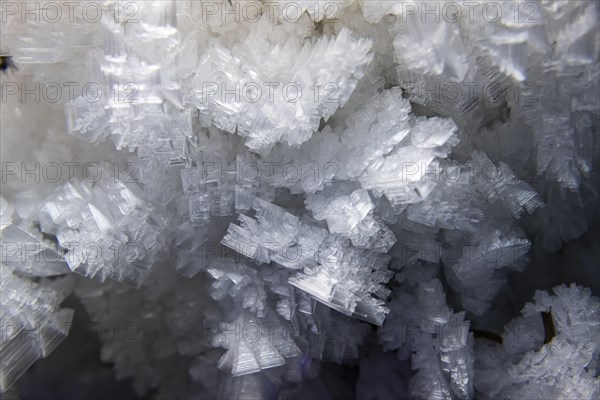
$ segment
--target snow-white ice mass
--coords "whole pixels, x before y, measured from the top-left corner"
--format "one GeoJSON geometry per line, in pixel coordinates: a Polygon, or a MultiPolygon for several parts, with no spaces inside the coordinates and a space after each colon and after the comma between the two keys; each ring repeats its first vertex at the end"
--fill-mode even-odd
{"type": "Polygon", "coordinates": [[[0,398],[317,399],[553,399],[592,400],[600,397],[600,256],[598,223],[600,219],[600,6],[594,1],[524,0],[504,1],[304,0],[1,1],[0,5],[1,254],[0,267],[0,398]]]}

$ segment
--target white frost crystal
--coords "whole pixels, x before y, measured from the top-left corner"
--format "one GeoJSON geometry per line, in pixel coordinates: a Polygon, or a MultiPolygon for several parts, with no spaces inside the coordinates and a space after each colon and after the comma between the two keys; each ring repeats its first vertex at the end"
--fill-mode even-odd
{"type": "MultiPolygon", "coordinates": [[[[247,137],[246,144],[252,151],[263,152],[279,141],[298,146],[308,140],[318,128],[321,119],[328,120],[338,108],[346,103],[372,58],[370,40],[352,38],[350,31],[344,29],[334,38],[322,37],[313,44],[309,42],[302,43],[300,37],[294,37],[294,32],[286,33],[285,24],[274,26],[269,23],[265,14],[244,42],[232,49],[214,43],[200,59],[196,79],[195,101],[200,113],[209,115],[217,127],[247,137]],[[354,57],[346,57],[348,51],[354,57]]],[[[296,29],[301,28],[302,24],[293,24],[296,29]]]]}
{"type": "Polygon", "coordinates": [[[388,311],[383,302],[390,291],[382,286],[391,278],[391,271],[387,271],[389,257],[353,247],[342,238],[334,234],[328,234],[322,229],[302,223],[298,218],[278,207],[257,198],[253,206],[256,213],[256,220],[245,215],[240,215],[241,226],[231,224],[222,242],[226,246],[260,263],[268,263],[273,262],[284,267],[304,270],[288,278],[290,284],[308,293],[317,300],[343,313],[380,325],[388,311]],[[373,298],[373,294],[381,299],[373,298]]]}
{"type": "Polygon", "coordinates": [[[485,194],[489,202],[495,203],[498,199],[514,218],[520,218],[524,210],[530,214],[538,207],[543,206],[543,202],[537,192],[526,183],[520,180],[508,166],[501,162],[499,167],[495,167],[489,159],[482,153],[474,152],[471,157],[472,163],[477,166],[474,179],[478,190],[485,194]]]}
{"type": "Polygon", "coordinates": [[[62,251],[55,243],[43,238],[42,233],[32,226],[26,226],[23,221],[17,223],[18,216],[14,212],[14,207],[2,197],[0,197],[0,227],[1,231],[0,244],[2,251],[2,262],[19,272],[32,276],[52,276],[61,275],[69,271],[63,257],[62,251]]]}
{"type": "Polygon", "coordinates": [[[222,334],[217,336],[218,343],[228,350],[219,361],[219,367],[223,368],[227,365],[232,365],[232,376],[244,375],[266,369],[284,365],[286,358],[296,357],[300,355],[300,351],[291,338],[290,332],[282,331],[281,325],[276,322],[267,320],[260,325],[251,319],[241,318],[232,324],[224,324],[222,334]],[[240,330],[241,326],[245,331],[244,335],[226,334],[228,330],[240,330]]]}
{"type": "Polygon", "coordinates": [[[60,303],[68,296],[72,288],[72,277],[59,277],[54,280],[41,279],[47,276],[65,274],[68,270],[61,257],[49,252],[51,248],[49,244],[31,236],[12,223],[13,206],[0,196],[0,218],[2,222],[0,233],[1,252],[0,271],[0,324],[1,328],[0,345],[0,391],[4,392],[38,359],[46,357],[67,337],[74,310],[60,307],[60,303]]]}
{"type": "MultiPolygon", "coordinates": [[[[37,397],[39,371],[18,380],[35,361],[49,355],[69,333],[69,324],[87,316],[98,329],[101,360],[113,366],[116,379],[128,379],[138,397],[230,399],[266,398],[463,399],[597,399],[600,395],[598,274],[599,176],[600,56],[599,6],[596,2],[547,0],[424,2],[397,0],[160,0],[88,3],[43,1],[0,3],[2,195],[0,199],[0,391],[22,391],[22,398],[37,397]]],[[[102,385],[84,364],[74,366],[87,378],[61,376],[70,385],[102,385]]]]}
{"type": "Polygon", "coordinates": [[[337,196],[337,186],[331,186],[332,191],[327,189],[307,197],[306,204],[307,209],[311,210],[315,219],[327,221],[329,231],[340,235],[349,238],[354,246],[369,248],[379,252],[387,253],[396,241],[393,233],[385,225],[373,215],[374,205],[367,191],[360,189],[352,191],[341,188],[337,196]]]}
{"type": "Polygon", "coordinates": [[[561,285],[553,289],[554,295],[538,290],[534,297],[534,303],[527,303],[522,311],[523,317],[505,326],[503,347],[481,348],[480,364],[476,368],[476,375],[485,376],[488,368],[494,368],[499,379],[492,383],[483,378],[481,388],[486,396],[541,399],[553,398],[594,399],[600,392],[600,380],[595,372],[598,368],[598,335],[600,304],[598,297],[592,296],[589,290],[573,285],[569,286],[561,285]],[[512,345],[513,341],[505,342],[510,336],[519,338],[519,342],[527,346],[523,352],[514,353],[512,345]],[[545,337],[542,344],[536,336],[540,330],[541,313],[547,313],[547,321],[541,329],[545,337]],[[554,331],[555,336],[551,337],[550,331],[554,331]]]}
{"type": "Polygon", "coordinates": [[[59,303],[68,295],[43,284],[39,284],[27,279],[20,278],[17,274],[13,273],[7,265],[0,264],[1,280],[0,288],[1,292],[0,301],[1,308],[0,321],[2,325],[2,336],[0,340],[0,388],[3,392],[14,383],[36,360],[46,357],[67,337],[74,311],[66,308],[60,308],[59,303]]]}
{"type": "Polygon", "coordinates": [[[469,322],[464,320],[464,312],[454,314],[446,304],[445,295],[441,282],[436,279],[422,281],[415,287],[410,278],[404,285],[408,292],[399,292],[392,302],[394,313],[389,316],[379,333],[381,342],[387,350],[398,350],[400,358],[413,357],[413,369],[418,369],[418,373],[411,379],[411,395],[420,398],[470,398],[473,394],[473,339],[469,331],[469,322]]]}
{"type": "Polygon", "coordinates": [[[423,18],[415,13],[401,12],[396,25],[393,29],[396,34],[394,41],[394,46],[399,67],[403,69],[430,75],[441,75],[452,81],[462,81],[465,77],[469,67],[465,46],[459,30],[457,24],[452,22],[450,18],[423,18]]]}
{"type": "Polygon", "coordinates": [[[84,180],[66,184],[47,199],[42,208],[42,230],[56,236],[62,248],[67,251],[65,258],[71,270],[89,277],[96,277],[101,281],[109,278],[135,286],[142,284],[163,245],[162,234],[164,223],[161,216],[135,191],[114,177],[112,172],[107,169],[100,169],[98,181],[92,184],[84,180]]]}

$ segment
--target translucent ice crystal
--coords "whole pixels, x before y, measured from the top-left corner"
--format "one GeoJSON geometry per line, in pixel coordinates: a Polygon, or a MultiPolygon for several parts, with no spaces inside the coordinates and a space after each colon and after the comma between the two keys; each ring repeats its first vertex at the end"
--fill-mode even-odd
{"type": "Polygon", "coordinates": [[[14,213],[14,207],[0,196],[0,218],[1,222],[0,229],[1,234],[0,243],[3,263],[21,273],[31,276],[53,276],[65,274],[68,270],[64,259],[62,250],[54,243],[49,240],[44,239],[41,232],[32,226],[27,226],[24,221],[19,221],[19,216],[14,213]]]}
{"type": "Polygon", "coordinates": [[[473,152],[471,159],[473,164],[476,168],[474,172],[474,179],[476,183],[476,187],[485,194],[489,201],[493,203],[500,199],[501,202],[514,218],[519,218],[525,210],[530,214],[539,207],[543,206],[543,202],[537,192],[526,183],[517,178],[513,171],[506,164],[501,162],[497,169],[491,162],[484,153],[478,152],[473,152]]]}
{"type": "Polygon", "coordinates": [[[84,94],[65,105],[69,134],[93,143],[100,141],[110,135],[117,148],[128,148],[132,151],[136,149],[141,160],[150,158],[153,164],[166,165],[181,163],[184,156],[186,135],[190,135],[192,113],[190,109],[181,110],[181,101],[171,95],[180,89],[179,76],[167,71],[166,66],[176,61],[177,47],[179,41],[175,15],[175,1],[147,1],[137,6],[135,23],[121,25],[116,18],[110,18],[109,4],[105,4],[100,24],[106,45],[103,52],[93,51],[87,54],[90,65],[90,76],[94,79],[95,97],[91,99],[84,94]]]}
{"type": "Polygon", "coordinates": [[[487,382],[480,388],[488,395],[497,395],[512,398],[521,398],[525,397],[534,399],[557,398],[572,398],[591,399],[596,397],[600,389],[600,380],[595,372],[598,368],[597,358],[598,350],[597,339],[600,305],[597,297],[591,295],[590,290],[574,285],[568,286],[562,285],[553,288],[554,296],[544,291],[537,291],[534,297],[534,302],[526,304],[522,311],[522,316],[515,319],[505,326],[502,345],[480,350],[480,363],[477,369],[495,367],[497,382],[487,382]],[[547,322],[542,324],[542,313],[546,313],[547,322]]]}
{"type": "Polygon", "coordinates": [[[184,276],[191,277],[195,275],[201,271],[206,269],[208,262],[207,257],[197,256],[206,249],[210,237],[204,226],[195,226],[189,221],[185,221],[175,228],[175,244],[177,251],[177,258],[175,266],[176,270],[184,276]]]}
{"type": "Polygon", "coordinates": [[[74,310],[60,308],[60,304],[71,292],[73,283],[71,277],[55,277],[69,272],[62,258],[62,254],[53,253],[49,242],[43,241],[39,232],[26,231],[11,222],[19,217],[12,214],[13,208],[9,202],[0,196],[0,219],[2,223],[0,231],[0,324],[2,328],[0,340],[0,392],[5,392],[38,359],[47,357],[61,342],[68,334],[74,310]],[[44,277],[49,276],[55,276],[53,280],[44,277]]]}
{"type": "MultiPolygon", "coordinates": [[[[551,312],[553,321],[558,335],[562,336],[572,343],[593,342],[598,332],[600,325],[600,301],[597,296],[592,296],[589,288],[583,288],[573,284],[569,286],[563,285],[555,287],[553,290],[554,295],[550,295],[546,292],[542,291],[536,291],[534,298],[534,303],[529,303],[523,308],[522,312],[524,316],[529,316],[539,312],[551,312]]],[[[600,349],[596,348],[595,351],[597,355],[600,349]]]]}
{"type": "Polygon", "coordinates": [[[469,330],[469,322],[464,320],[464,313],[454,313],[446,304],[445,295],[440,280],[435,279],[422,281],[412,288],[409,280],[404,285],[408,292],[398,292],[391,304],[392,312],[380,330],[379,337],[385,348],[389,350],[398,350],[398,356],[404,359],[412,357],[412,368],[418,370],[417,374],[412,378],[410,383],[412,396],[423,398],[433,397],[438,398],[471,398],[473,391],[473,340],[469,330]]]}
{"type": "Polygon", "coordinates": [[[264,14],[262,20],[255,24],[247,39],[233,50],[215,41],[200,60],[196,78],[195,92],[196,104],[200,112],[211,116],[215,125],[227,131],[247,137],[246,144],[252,151],[263,152],[270,149],[276,143],[282,141],[290,145],[297,146],[307,141],[319,126],[321,119],[327,120],[338,108],[346,103],[372,57],[370,40],[353,38],[349,30],[344,29],[335,37],[324,36],[314,43],[301,44],[298,38],[283,35],[283,27],[271,25],[264,14]],[[266,40],[270,45],[254,48],[255,44],[266,40]],[[263,71],[261,65],[273,66],[263,71]],[[351,58],[344,56],[349,52],[355,55],[351,58]]]}
{"type": "Polygon", "coordinates": [[[391,277],[391,272],[387,270],[389,257],[353,247],[348,242],[339,236],[327,234],[324,230],[300,222],[298,218],[278,207],[257,198],[252,206],[256,213],[255,219],[240,214],[240,226],[231,224],[222,242],[226,246],[260,263],[274,262],[287,268],[304,269],[302,273],[297,274],[289,278],[290,284],[308,293],[319,301],[343,313],[377,324],[381,324],[387,312],[384,300],[390,292],[383,286],[391,277]]]}
{"type": "Polygon", "coordinates": [[[458,141],[455,135],[457,128],[455,123],[451,120],[434,117],[429,119],[425,118],[417,118],[414,122],[410,134],[410,142],[406,141],[401,142],[392,152],[376,160],[369,165],[359,181],[363,187],[385,195],[393,207],[400,207],[407,204],[419,203],[427,198],[439,180],[438,174],[440,170],[439,158],[446,158],[458,141]]]}
{"type": "Polygon", "coordinates": [[[592,399],[600,388],[600,380],[594,377],[593,373],[586,371],[585,367],[592,359],[593,352],[589,346],[579,346],[569,343],[564,337],[558,337],[550,344],[543,347],[537,352],[533,352],[526,354],[522,361],[510,370],[510,375],[517,387],[513,395],[539,399],[546,398],[569,398],[592,399]],[[525,385],[519,385],[522,381],[525,385]]]}
{"type": "Polygon", "coordinates": [[[0,321],[3,328],[0,340],[0,391],[4,392],[38,359],[47,357],[65,338],[68,334],[73,314],[73,310],[58,307],[66,295],[43,285],[20,277],[12,272],[9,266],[1,264],[0,299],[1,308],[0,321]]]}
{"type": "Polygon", "coordinates": [[[401,13],[394,29],[396,36],[394,40],[394,46],[400,69],[432,75],[442,75],[453,81],[463,81],[469,68],[466,48],[457,25],[446,18],[426,18],[418,13],[410,13],[405,5],[406,12],[401,13]]]}
{"type": "Polygon", "coordinates": [[[342,134],[342,142],[348,151],[342,152],[341,157],[342,166],[348,170],[340,170],[340,176],[356,177],[361,175],[371,163],[381,158],[388,153],[410,133],[410,121],[409,114],[411,110],[410,103],[403,98],[401,88],[392,88],[374,96],[355,114],[350,116],[347,121],[348,127],[342,134]]]}
{"type": "Polygon", "coordinates": [[[360,189],[354,191],[346,190],[332,186],[333,190],[324,190],[308,197],[306,201],[307,208],[313,212],[313,216],[318,220],[326,220],[330,232],[349,238],[354,246],[369,248],[382,253],[388,252],[395,242],[395,237],[393,233],[383,222],[376,219],[372,212],[375,207],[367,191],[360,189]]]}
{"type": "MultiPolygon", "coordinates": [[[[193,359],[202,354],[207,361],[211,360],[212,370],[220,355],[211,353],[209,333],[214,331],[212,322],[205,319],[211,300],[207,292],[203,291],[203,280],[198,276],[191,278],[184,277],[174,271],[172,264],[163,262],[156,265],[140,288],[135,288],[110,281],[100,284],[92,280],[81,280],[76,287],[75,291],[90,316],[92,322],[102,328],[99,339],[103,342],[100,354],[101,361],[113,363],[117,379],[131,378],[135,392],[141,397],[154,388],[169,398],[182,390],[178,383],[183,384],[187,378],[193,359]],[[159,383],[168,380],[177,381],[176,387],[164,386],[159,383]]],[[[215,387],[204,388],[212,393],[215,387]]]]}
{"type": "Polygon", "coordinates": [[[224,323],[219,334],[215,335],[213,339],[213,345],[218,344],[228,350],[217,363],[220,369],[230,367],[233,376],[239,376],[254,373],[258,371],[283,365],[286,358],[300,356],[300,351],[294,342],[290,334],[283,325],[279,324],[276,319],[257,320],[246,317],[241,317],[233,323],[224,323]]]}
{"type": "MultiPolygon", "coordinates": [[[[256,212],[256,217],[252,218],[243,214],[239,215],[240,225],[230,224],[227,234],[222,241],[224,245],[260,263],[269,263],[277,258],[283,260],[287,259],[286,253],[287,249],[297,244],[300,231],[300,224],[298,218],[279,207],[260,199],[256,197],[252,207],[256,212]]],[[[299,248],[301,256],[296,260],[299,264],[316,252],[315,245],[317,246],[323,238],[323,234],[316,236],[312,246],[303,246],[299,248]],[[311,254],[304,254],[304,252],[312,249],[311,254]]]]}
{"type": "Polygon", "coordinates": [[[262,172],[263,176],[272,176],[272,186],[288,188],[292,193],[313,193],[324,188],[341,170],[342,166],[339,160],[339,154],[340,137],[327,125],[323,130],[314,135],[298,149],[284,145],[275,146],[272,152],[265,159],[265,168],[262,172]]]}
{"type": "Polygon", "coordinates": [[[96,277],[102,281],[109,278],[136,286],[142,283],[156,259],[164,240],[162,235],[165,223],[152,206],[145,201],[140,193],[116,178],[113,173],[107,169],[101,169],[97,180],[94,184],[86,180],[79,180],[68,183],[58,189],[48,198],[43,206],[42,229],[46,232],[56,236],[62,248],[67,251],[65,258],[71,270],[88,277],[96,277]]]}
{"type": "Polygon", "coordinates": [[[441,166],[437,173],[440,178],[436,180],[437,184],[426,199],[415,204],[410,204],[407,208],[407,218],[411,221],[421,224],[438,228],[472,231],[484,220],[484,214],[482,200],[477,196],[474,187],[470,184],[469,167],[451,164],[446,166],[441,166]]]}
{"type": "Polygon", "coordinates": [[[471,240],[465,241],[464,238],[457,240],[460,245],[456,246],[456,238],[448,237],[451,247],[447,248],[442,258],[446,268],[446,276],[451,287],[460,293],[461,300],[464,308],[468,311],[481,315],[491,307],[491,302],[504,284],[505,280],[502,272],[507,268],[520,269],[519,261],[529,250],[531,243],[520,230],[512,226],[499,227],[486,225],[474,233],[471,240]]]}
{"type": "Polygon", "coordinates": [[[234,160],[229,160],[209,154],[204,154],[194,157],[189,157],[192,161],[190,166],[180,170],[182,184],[184,193],[188,195],[189,209],[189,220],[196,225],[206,224],[212,216],[229,216],[234,215],[236,211],[244,211],[250,209],[255,196],[272,202],[275,194],[274,187],[270,185],[272,176],[268,172],[268,167],[259,159],[252,155],[242,155],[238,154],[234,160]]]}
{"type": "Polygon", "coordinates": [[[264,281],[257,271],[243,264],[219,262],[213,262],[207,269],[208,274],[215,280],[212,285],[212,291],[211,295],[214,299],[219,300],[228,295],[234,298],[238,298],[242,308],[246,309],[260,317],[265,317],[265,310],[266,294],[264,286],[264,281]]]}
{"type": "Polygon", "coordinates": [[[389,294],[389,290],[384,285],[390,280],[392,273],[386,269],[390,258],[384,255],[377,255],[371,252],[353,248],[345,241],[338,237],[330,237],[329,241],[323,243],[319,249],[318,259],[319,265],[311,270],[307,270],[291,277],[288,283],[308,293],[316,299],[334,309],[343,313],[377,325],[381,325],[388,311],[385,305],[385,300],[389,294]]]}

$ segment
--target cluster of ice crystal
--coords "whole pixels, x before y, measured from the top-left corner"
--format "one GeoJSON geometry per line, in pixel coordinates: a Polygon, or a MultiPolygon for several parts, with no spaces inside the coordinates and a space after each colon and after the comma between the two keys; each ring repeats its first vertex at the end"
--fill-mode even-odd
{"type": "Polygon", "coordinates": [[[67,297],[72,289],[73,281],[72,277],[62,277],[68,270],[61,257],[51,251],[55,246],[31,235],[18,226],[18,215],[13,215],[14,209],[4,198],[0,197],[0,217],[1,223],[0,240],[2,259],[0,263],[0,323],[1,327],[0,348],[0,390],[5,391],[38,359],[47,357],[68,335],[71,321],[73,317],[73,310],[60,307],[60,303],[67,297]]]}
{"type": "Polygon", "coordinates": [[[598,367],[598,328],[600,321],[598,313],[600,305],[598,297],[592,296],[590,290],[574,285],[568,286],[563,285],[553,288],[554,296],[544,291],[537,291],[532,303],[527,303],[522,311],[522,315],[506,325],[501,345],[483,342],[476,352],[478,356],[476,366],[476,384],[487,398],[529,398],[533,399],[562,398],[592,399],[597,397],[600,392],[600,380],[597,375],[598,367]]]}
{"type": "Polygon", "coordinates": [[[195,97],[199,112],[208,115],[217,127],[247,137],[246,146],[260,153],[281,140],[296,147],[307,140],[318,129],[321,119],[327,121],[339,107],[346,103],[372,57],[370,50],[372,43],[365,39],[354,40],[348,30],[343,30],[334,38],[322,37],[313,44],[309,42],[302,44],[301,39],[286,31],[286,24],[274,26],[268,22],[268,17],[264,15],[244,41],[229,49],[218,43],[211,46],[201,57],[195,83],[195,97]],[[353,56],[347,57],[349,51],[353,56]]]}
{"type": "Polygon", "coordinates": [[[135,286],[140,286],[156,260],[156,255],[164,244],[162,237],[165,223],[160,214],[141,197],[141,195],[118,179],[108,169],[100,169],[98,182],[91,183],[84,180],[68,183],[61,187],[46,200],[41,210],[41,229],[46,233],[55,235],[62,248],[67,251],[65,259],[71,270],[88,277],[95,277],[102,281],[109,278],[135,286]]]}
{"type": "Polygon", "coordinates": [[[593,141],[592,110],[597,109],[598,99],[596,84],[587,85],[598,80],[598,47],[594,45],[599,39],[595,18],[598,14],[597,5],[584,1],[566,2],[556,1],[520,2],[512,3],[481,2],[477,3],[460,2],[451,5],[431,5],[432,18],[425,18],[426,10],[421,10],[412,3],[402,5],[400,1],[388,11],[398,16],[393,30],[399,67],[400,85],[408,90],[411,99],[444,115],[450,115],[458,120],[482,126],[487,123],[485,116],[474,118],[475,111],[493,110],[505,102],[510,105],[512,121],[519,121],[519,128],[530,130],[533,134],[537,174],[546,173],[566,188],[577,188],[582,176],[588,176],[594,158],[588,146],[593,141]]]}
{"type": "Polygon", "coordinates": [[[303,223],[299,218],[272,204],[257,198],[252,206],[256,213],[255,219],[243,214],[239,215],[241,226],[231,224],[221,243],[258,263],[274,263],[283,267],[303,271],[290,277],[288,283],[308,293],[317,300],[347,315],[354,315],[359,318],[380,325],[388,311],[383,301],[390,292],[383,286],[391,277],[391,271],[387,271],[389,257],[351,246],[346,239],[336,235],[316,226],[303,223]],[[379,299],[371,296],[376,295],[379,299]]]}
{"type": "Polygon", "coordinates": [[[230,160],[203,153],[200,157],[192,159],[191,165],[181,170],[181,180],[184,193],[188,196],[189,206],[189,219],[193,224],[200,225],[208,222],[212,216],[232,216],[237,211],[250,210],[254,197],[258,196],[270,201],[274,200],[275,191],[273,186],[268,184],[269,180],[268,176],[263,177],[265,169],[260,161],[250,154],[238,154],[234,160],[230,160]]]}
{"type": "Polygon", "coordinates": [[[344,147],[340,155],[340,161],[344,168],[339,178],[358,179],[364,189],[372,190],[377,195],[384,194],[394,208],[401,210],[406,204],[417,203],[426,198],[436,184],[436,171],[439,170],[438,159],[447,157],[451,149],[457,143],[455,123],[451,119],[418,117],[410,116],[411,108],[410,103],[401,97],[401,89],[395,88],[383,92],[370,99],[367,106],[348,119],[348,128],[340,136],[344,147]]]}
{"type": "Polygon", "coordinates": [[[231,366],[231,372],[233,376],[245,375],[266,369],[284,365],[285,359],[300,356],[300,351],[294,342],[290,340],[290,333],[277,328],[277,322],[267,320],[258,325],[251,319],[246,319],[242,317],[232,323],[225,323],[222,328],[222,332],[232,331],[241,326],[246,330],[244,335],[219,335],[217,343],[228,350],[219,361],[218,367],[231,366]]]}
{"type": "Polygon", "coordinates": [[[500,399],[598,398],[599,312],[594,249],[581,253],[582,243],[594,243],[600,218],[598,195],[599,57],[598,4],[586,1],[418,2],[399,0],[230,0],[63,3],[46,1],[3,3],[0,54],[10,53],[18,66],[2,84],[1,288],[0,390],[6,391],[35,360],[47,356],[66,335],[74,312],[59,306],[70,293],[100,328],[100,359],[113,365],[117,379],[130,379],[138,396],[154,394],[159,398],[339,398],[500,399]],[[555,286],[554,296],[541,291],[517,314],[533,292],[555,286]],[[356,377],[356,387],[346,385],[349,374],[356,377]],[[58,5],[62,18],[51,20],[58,5]]]}
{"type": "Polygon", "coordinates": [[[380,220],[373,213],[375,206],[367,191],[362,189],[351,191],[351,188],[345,189],[336,185],[332,185],[330,190],[326,189],[315,194],[309,195],[305,203],[307,208],[312,211],[315,219],[327,221],[329,231],[340,235],[349,238],[355,247],[369,248],[378,252],[387,253],[396,242],[393,232],[380,220]]]}
{"type": "Polygon", "coordinates": [[[447,306],[443,286],[437,278],[430,279],[436,272],[429,266],[416,264],[408,269],[400,290],[396,292],[392,301],[392,309],[394,313],[389,316],[379,332],[380,340],[386,350],[397,350],[399,358],[404,359],[412,356],[412,367],[419,371],[411,378],[410,387],[411,396],[417,398],[438,398],[442,399],[461,398],[471,398],[473,394],[473,338],[469,330],[469,321],[465,321],[465,312],[455,313],[447,306]]]}
{"type": "Polygon", "coordinates": [[[53,242],[44,238],[41,232],[33,226],[30,226],[18,216],[13,206],[0,196],[0,226],[2,233],[0,240],[2,247],[2,262],[7,266],[27,275],[41,277],[59,275],[68,272],[67,265],[64,260],[62,250],[53,242]]]}
{"type": "Polygon", "coordinates": [[[150,158],[153,163],[166,164],[180,162],[185,148],[185,133],[189,131],[191,124],[191,115],[180,109],[177,99],[180,94],[179,78],[174,71],[162,67],[171,64],[180,50],[176,26],[175,1],[154,1],[137,8],[143,23],[127,25],[103,13],[100,23],[105,44],[103,51],[93,50],[86,54],[90,67],[89,75],[98,90],[96,101],[90,101],[82,96],[65,105],[68,129],[71,134],[92,142],[102,141],[109,133],[117,148],[139,149],[138,156],[142,159],[150,158]],[[178,134],[172,135],[165,132],[173,130],[177,125],[179,129],[178,134]],[[169,98],[170,102],[165,102],[165,97],[169,98]]]}

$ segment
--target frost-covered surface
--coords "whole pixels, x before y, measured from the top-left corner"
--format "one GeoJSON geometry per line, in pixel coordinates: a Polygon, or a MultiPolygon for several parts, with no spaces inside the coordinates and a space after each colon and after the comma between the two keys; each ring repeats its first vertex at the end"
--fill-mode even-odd
{"type": "Polygon", "coordinates": [[[3,5],[0,54],[11,54],[19,69],[2,72],[2,196],[0,203],[2,238],[1,390],[5,392],[34,361],[48,355],[67,334],[72,312],[59,305],[71,293],[101,330],[100,360],[113,364],[116,379],[129,378],[137,395],[161,398],[329,398],[516,399],[594,399],[600,395],[597,251],[580,243],[595,243],[599,215],[598,157],[600,6],[588,1],[426,2],[363,0],[316,1],[164,0],[123,3],[98,2],[101,17],[91,22],[90,6],[72,2],[57,20],[50,20],[55,2],[37,1],[38,19],[3,5]],[[358,370],[350,393],[339,391],[351,370],[358,370]]]}

